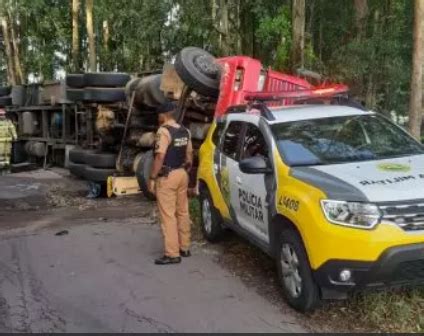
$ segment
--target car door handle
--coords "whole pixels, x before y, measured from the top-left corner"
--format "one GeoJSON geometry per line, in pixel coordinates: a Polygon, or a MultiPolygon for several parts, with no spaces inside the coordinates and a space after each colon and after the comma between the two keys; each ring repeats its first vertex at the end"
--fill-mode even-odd
{"type": "Polygon", "coordinates": [[[242,180],[238,175],[236,178],[236,183],[240,185],[242,184],[242,180]]]}

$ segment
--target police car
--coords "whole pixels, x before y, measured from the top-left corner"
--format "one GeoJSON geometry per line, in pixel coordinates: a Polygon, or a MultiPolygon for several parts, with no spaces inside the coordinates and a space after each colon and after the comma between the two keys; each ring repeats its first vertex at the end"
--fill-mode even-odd
{"type": "Polygon", "coordinates": [[[322,299],[345,297],[347,292],[360,288],[424,283],[424,147],[401,128],[379,114],[354,107],[339,105],[297,105],[273,108],[258,103],[258,106],[242,106],[215,120],[199,152],[198,182],[201,207],[202,231],[209,241],[217,241],[229,229],[235,231],[276,259],[279,277],[285,298],[292,307],[303,312],[314,310],[322,299]]]}

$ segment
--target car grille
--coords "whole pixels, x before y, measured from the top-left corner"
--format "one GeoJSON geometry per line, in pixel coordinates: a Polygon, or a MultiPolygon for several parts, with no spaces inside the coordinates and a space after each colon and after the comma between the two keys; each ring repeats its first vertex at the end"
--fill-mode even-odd
{"type": "Polygon", "coordinates": [[[405,281],[424,280],[424,260],[415,260],[413,261],[407,261],[399,263],[395,269],[393,273],[393,281],[405,281]]]}
{"type": "Polygon", "coordinates": [[[399,202],[393,203],[379,204],[379,207],[383,214],[383,219],[394,223],[406,231],[415,231],[424,230],[424,199],[419,201],[408,202],[398,203],[399,202]]]}

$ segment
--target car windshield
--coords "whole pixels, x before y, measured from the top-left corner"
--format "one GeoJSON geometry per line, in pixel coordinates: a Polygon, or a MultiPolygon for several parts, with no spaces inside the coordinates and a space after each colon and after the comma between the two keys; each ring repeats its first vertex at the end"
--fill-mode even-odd
{"type": "Polygon", "coordinates": [[[424,154],[424,147],[404,131],[386,119],[377,115],[354,115],[354,116],[326,118],[288,122],[277,124],[271,126],[279,150],[286,163],[291,166],[301,166],[329,164],[385,159],[411,155],[424,154]]]}

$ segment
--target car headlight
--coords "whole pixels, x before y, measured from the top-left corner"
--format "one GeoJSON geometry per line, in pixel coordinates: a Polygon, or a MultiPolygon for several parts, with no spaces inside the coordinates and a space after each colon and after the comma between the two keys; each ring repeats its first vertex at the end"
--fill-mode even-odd
{"type": "Polygon", "coordinates": [[[335,224],[364,229],[372,229],[380,222],[381,216],[379,208],[374,204],[355,202],[350,202],[331,200],[321,200],[321,206],[327,220],[335,224]]]}

